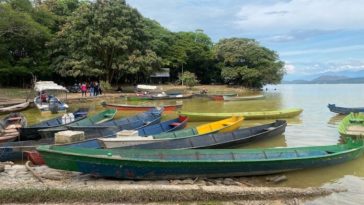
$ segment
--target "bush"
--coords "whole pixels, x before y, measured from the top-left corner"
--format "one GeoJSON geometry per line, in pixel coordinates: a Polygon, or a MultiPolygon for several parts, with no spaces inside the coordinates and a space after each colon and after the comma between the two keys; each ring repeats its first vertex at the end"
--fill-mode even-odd
{"type": "Polygon", "coordinates": [[[184,72],[183,74],[179,74],[179,75],[177,83],[182,84],[182,83],[190,88],[191,88],[198,84],[199,82],[199,81],[194,73],[192,73],[188,71],[184,72]]]}
{"type": "Polygon", "coordinates": [[[105,81],[100,81],[100,85],[101,87],[104,91],[107,90],[112,90],[112,87],[110,83],[105,81]]]}

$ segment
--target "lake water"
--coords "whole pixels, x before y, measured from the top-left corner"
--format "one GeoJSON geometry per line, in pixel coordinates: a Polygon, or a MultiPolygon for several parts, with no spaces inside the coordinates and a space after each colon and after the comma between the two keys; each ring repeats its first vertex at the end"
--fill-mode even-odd
{"type": "MultiPolygon", "coordinates": [[[[196,98],[183,100],[183,110],[203,112],[220,112],[256,111],[282,109],[286,108],[295,107],[303,108],[304,112],[299,117],[288,119],[288,125],[284,135],[267,140],[246,145],[241,147],[247,148],[266,147],[307,146],[337,144],[340,139],[337,129],[338,124],[343,117],[330,112],[326,105],[333,102],[339,106],[354,107],[364,106],[364,85],[329,85],[323,84],[321,85],[283,85],[267,86],[263,93],[266,97],[264,100],[227,102],[213,101],[202,98],[196,98]]],[[[289,179],[278,186],[305,187],[312,186],[338,188],[347,188],[348,192],[335,194],[308,202],[308,204],[349,204],[347,203],[357,204],[361,202],[364,197],[364,156],[356,160],[343,164],[327,167],[291,172],[285,174],[289,179]]],[[[39,112],[35,109],[31,109],[24,112],[31,124],[54,116],[40,116],[39,112]]],[[[79,107],[90,107],[92,114],[102,109],[98,102],[92,103],[83,103],[71,104],[72,109],[79,107]]],[[[256,120],[252,121],[245,121],[243,126],[246,127],[270,122],[273,120],[256,120]]],[[[119,111],[118,117],[134,115],[134,112],[123,112],[119,111]]],[[[164,119],[169,119],[176,116],[176,112],[170,112],[165,114],[164,119]]],[[[189,126],[194,126],[204,122],[189,123],[189,126]]],[[[152,102],[153,103],[175,103],[172,101],[165,101],[163,102],[152,102]]],[[[121,99],[114,102],[124,102],[121,99]]],[[[146,104],[150,102],[141,102],[146,104]]]]}

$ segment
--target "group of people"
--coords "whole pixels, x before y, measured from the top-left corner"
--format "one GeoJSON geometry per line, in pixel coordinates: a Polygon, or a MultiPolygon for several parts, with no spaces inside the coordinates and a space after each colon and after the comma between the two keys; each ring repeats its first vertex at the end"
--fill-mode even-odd
{"type": "Polygon", "coordinates": [[[94,81],[89,82],[91,83],[87,83],[83,82],[80,87],[81,89],[82,96],[87,96],[87,91],[89,91],[89,96],[95,96],[102,95],[102,89],[99,83],[100,82],[94,81]]]}

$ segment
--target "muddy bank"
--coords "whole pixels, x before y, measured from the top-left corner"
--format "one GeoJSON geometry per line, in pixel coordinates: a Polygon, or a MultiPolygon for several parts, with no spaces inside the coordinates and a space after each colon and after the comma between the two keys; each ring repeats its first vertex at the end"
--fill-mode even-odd
{"type": "Polygon", "coordinates": [[[338,190],[318,188],[305,188],[305,189],[281,187],[260,187],[255,185],[247,178],[196,179],[143,181],[105,179],[74,172],[61,171],[52,169],[45,166],[30,167],[30,171],[25,165],[14,165],[8,162],[0,174],[0,203],[72,203],[76,202],[105,203],[114,203],[118,202],[129,203],[172,202],[225,201],[236,201],[257,202],[262,201],[273,204],[281,204],[304,200],[313,197],[329,195],[331,193],[345,190],[338,190]]]}

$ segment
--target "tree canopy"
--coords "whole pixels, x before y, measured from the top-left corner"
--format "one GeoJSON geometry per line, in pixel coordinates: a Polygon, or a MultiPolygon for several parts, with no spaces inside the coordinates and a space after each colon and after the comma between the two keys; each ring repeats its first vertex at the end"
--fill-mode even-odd
{"type": "Polygon", "coordinates": [[[182,71],[194,74],[196,78],[194,82],[209,83],[225,83],[250,87],[260,87],[269,83],[279,83],[284,74],[283,63],[275,52],[260,45],[255,40],[240,38],[222,39],[215,46],[210,37],[200,29],[192,31],[171,32],[154,20],[143,17],[136,9],[131,7],[123,0],[99,0],[95,1],[77,0],[39,0],[32,2],[28,0],[7,0],[0,3],[0,85],[22,85],[31,78],[31,74],[37,75],[39,79],[84,79],[91,78],[104,80],[110,83],[148,83],[150,75],[163,68],[170,68],[171,80],[176,81],[182,75],[182,71]]]}
{"type": "Polygon", "coordinates": [[[238,38],[233,38],[229,39],[224,39],[215,45],[214,50],[214,54],[221,70],[221,75],[225,83],[247,86],[248,87],[257,87],[259,88],[266,84],[275,84],[280,82],[284,74],[284,63],[280,61],[277,54],[273,51],[259,45],[259,43],[252,39],[238,38]]]}

